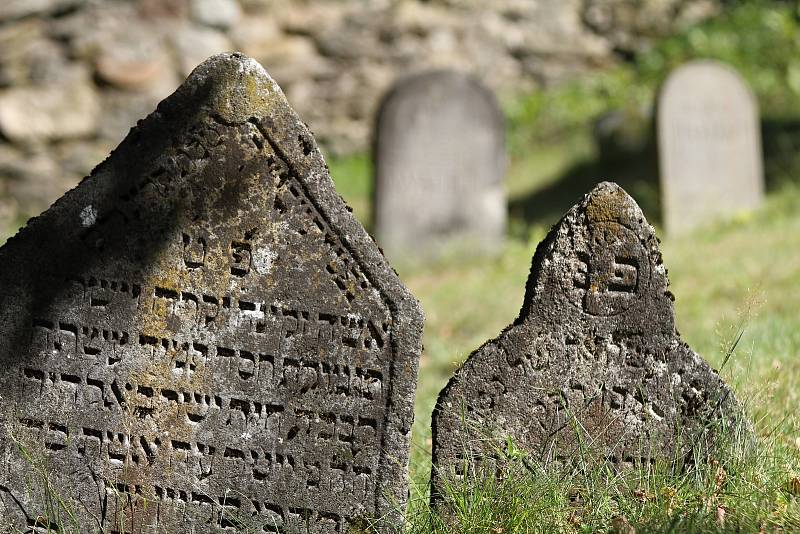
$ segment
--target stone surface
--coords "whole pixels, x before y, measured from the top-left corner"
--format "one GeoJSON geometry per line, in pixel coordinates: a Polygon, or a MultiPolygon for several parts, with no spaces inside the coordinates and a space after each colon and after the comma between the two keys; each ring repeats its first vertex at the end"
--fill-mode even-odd
{"type": "Polygon", "coordinates": [[[54,139],[64,139],[87,136],[93,132],[99,119],[100,109],[97,95],[94,89],[83,80],[76,80],[68,84],[26,88],[15,88],[0,93],[0,132],[12,141],[19,143],[34,143],[54,139]]]}
{"type": "Polygon", "coordinates": [[[306,532],[345,533],[350,523],[379,517],[381,531],[395,531],[407,492],[407,461],[422,330],[422,312],[335,190],[313,138],[287,103],[279,87],[255,61],[238,54],[220,54],[201,64],[174,94],[162,102],[89,177],[25,227],[0,250],[0,530],[53,526],[46,505],[56,494],[75,515],[79,532],[306,532]]]}
{"type": "MultiPolygon", "coordinates": [[[[64,72],[77,69],[90,75],[89,85],[100,97],[102,121],[95,121],[89,132],[79,138],[88,151],[106,152],[118,143],[140,117],[171,92],[199,62],[213,54],[238,50],[264,64],[313,132],[317,141],[331,154],[346,154],[367,150],[375,114],[383,94],[399,76],[426,69],[449,68],[471,73],[503,97],[513,97],[609,65],[646,47],[654,35],[667,34],[710,15],[720,0],[655,0],[646,3],[627,0],[402,0],[127,0],[0,0],[0,89],[38,90],[44,86],[65,87],[64,72]]],[[[44,140],[46,153],[57,151],[58,140],[44,140]]],[[[37,201],[46,207],[52,199],[43,194],[37,201]]],[[[59,105],[69,109],[70,99],[61,97],[59,105]]],[[[0,217],[0,227],[16,223],[0,217]]],[[[33,171],[22,180],[39,180],[33,171]]],[[[0,182],[12,179],[0,171],[0,182]]],[[[84,177],[92,168],[86,166],[79,174],[84,177]]],[[[0,134],[0,145],[9,145],[6,138],[0,134]]],[[[16,167],[25,169],[24,155],[16,167]]],[[[67,163],[53,157],[58,168],[67,163]]]]}
{"type": "MultiPolygon", "coordinates": [[[[199,27],[188,25],[179,30],[174,37],[175,45],[180,64],[180,71],[182,75],[187,75],[206,58],[219,53],[236,50],[247,51],[235,48],[225,34],[213,28],[199,27]]],[[[270,63],[262,63],[268,65],[270,63]]]]}
{"type": "Polygon", "coordinates": [[[237,23],[242,15],[239,3],[235,0],[191,0],[191,14],[193,19],[202,24],[223,29],[227,29],[237,23]]]}
{"type": "MultiPolygon", "coordinates": [[[[639,51],[653,36],[666,34],[711,14],[717,0],[661,0],[645,3],[626,0],[496,0],[492,2],[454,2],[442,0],[367,1],[291,0],[133,0],[126,2],[105,2],[97,0],[3,0],[0,4],[0,21],[6,22],[0,30],[0,85],[26,85],[13,71],[26,69],[30,61],[15,59],[31,40],[54,50],[47,55],[57,60],[81,61],[94,70],[98,55],[117,58],[129,48],[138,49],[137,41],[126,38],[131,29],[143,26],[140,41],[145,44],[158,34],[167,37],[158,44],[162,53],[172,56],[186,38],[181,28],[214,28],[233,40],[238,49],[257,59],[266,61],[272,49],[279,56],[290,56],[303,73],[315,71],[304,77],[297,75],[298,92],[312,94],[297,108],[326,146],[344,152],[365,148],[368,141],[369,125],[381,96],[393,79],[412,70],[447,67],[471,72],[500,93],[519,93],[583,73],[617,60],[618,51],[639,51]],[[336,76],[358,69],[364,70],[358,91],[348,91],[347,81],[337,85],[336,76]],[[5,43],[3,35],[18,28],[23,30],[17,42],[5,43]],[[389,77],[372,75],[388,69],[389,77]]],[[[133,58],[132,67],[145,79],[151,57],[133,58]]],[[[208,34],[194,36],[202,40],[202,50],[218,47],[219,38],[208,34]]],[[[185,59],[178,57],[170,64],[173,71],[185,76],[185,59]]],[[[111,70],[127,61],[105,59],[105,67],[111,70]]],[[[122,75],[109,71],[112,81],[122,75]]],[[[274,74],[275,66],[264,62],[274,74]]],[[[283,85],[287,80],[275,77],[283,85]]]]}
{"type": "Polygon", "coordinates": [[[515,446],[548,465],[570,465],[579,455],[591,456],[621,467],[685,452],[687,446],[708,439],[724,424],[741,421],[739,408],[733,395],[715,371],[683,341],[675,330],[673,300],[655,234],[635,202],[615,183],[601,183],[558,222],[536,250],[521,312],[516,322],[474,352],[441,392],[433,416],[433,494],[441,496],[442,480],[454,481],[487,467],[494,474],[510,436],[515,446]]]}
{"type": "Polygon", "coordinates": [[[582,15],[584,23],[606,39],[617,51],[632,51],[640,48],[648,37],[669,35],[676,28],[684,27],[694,21],[710,17],[718,13],[720,5],[712,0],[699,0],[692,2],[683,2],[679,0],[649,0],[645,2],[633,2],[626,0],[587,0],[584,4],[582,15]]]}
{"type": "Polygon", "coordinates": [[[375,175],[375,231],[379,243],[389,256],[398,258],[411,251],[417,254],[431,254],[456,242],[488,250],[496,249],[502,243],[505,231],[506,205],[503,182],[505,168],[504,119],[493,94],[472,78],[456,72],[442,70],[418,74],[401,81],[385,99],[378,114],[374,147],[375,175]]]}
{"type": "Polygon", "coordinates": [[[4,0],[0,4],[0,21],[3,21],[26,17],[33,15],[39,15],[50,12],[56,12],[76,7],[86,2],[86,0],[4,0]]]}
{"type": "Polygon", "coordinates": [[[755,209],[762,203],[764,184],[758,108],[756,101],[745,83],[733,69],[720,63],[704,60],[685,64],[670,75],[661,91],[658,108],[658,133],[662,210],[665,227],[670,234],[679,234],[718,217],[734,215],[742,211],[755,209]]]}
{"type": "MultiPolygon", "coordinates": [[[[83,46],[87,47],[94,58],[95,73],[98,80],[107,86],[106,91],[122,89],[131,93],[153,91],[161,91],[161,98],[171,93],[188,72],[182,74],[180,79],[176,79],[172,64],[174,52],[167,45],[168,41],[164,30],[140,20],[135,16],[130,20],[121,22],[112,18],[107,21],[108,26],[93,35],[94,41],[88,36],[83,37],[86,41],[83,46]],[[104,44],[112,40],[118,45],[110,48],[104,44]]],[[[178,31],[170,36],[174,41],[178,41],[178,31]]],[[[228,51],[223,49],[213,51],[213,53],[228,51]]],[[[208,54],[204,59],[214,54],[208,54]]]]}

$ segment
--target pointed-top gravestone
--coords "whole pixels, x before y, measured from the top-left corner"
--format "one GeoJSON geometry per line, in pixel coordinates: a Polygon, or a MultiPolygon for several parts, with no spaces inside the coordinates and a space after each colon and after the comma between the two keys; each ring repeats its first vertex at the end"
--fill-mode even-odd
{"type": "Polygon", "coordinates": [[[454,482],[479,466],[501,462],[509,437],[516,447],[544,462],[569,463],[583,455],[592,455],[619,465],[634,464],[675,453],[675,447],[701,436],[707,429],[739,420],[738,406],[731,392],[714,370],[679,338],[674,326],[673,300],[655,234],[635,202],[615,183],[601,183],[566,214],[536,249],[520,317],[498,337],[476,350],[440,394],[433,418],[434,495],[442,493],[443,479],[454,482]]]}
{"type": "Polygon", "coordinates": [[[391,259],[435,256],[448,246],[490,252],[498,250],[504,239],[507,207],[503,183],[506,159],[505,150],[504,117],[492,92],[472,77],[453,71],[437,70],[413,75],[397,84],[386,96],[377,115],[373,157],[375,164],[375,195],[374,216],[376,239],[391,259]]]}
{"type": "Polygon", "coordinates": [[[733,68],[714,61],[702,60],[688,63],[671,74],[661,90],[658,107],[658,138],[663,221],[668,234],[678,234],[715,219],[758,208],[763,200],[764,182],[758,104],[745,82],[733,68]]]}
{"type": "Polygon", "coordinates": [[[347,532],[348,525],[378,518],[388,531],[396,527],[407,492],[406,470],[422,325],[421,310],[336,192],[316,143],[261,65],[239,54],[223,54],[204,61],[175,93],[160,104],[91,175],[0,248],[0,455],[0,523],[24,531],[75,522],[80,532],[347,532]]]}

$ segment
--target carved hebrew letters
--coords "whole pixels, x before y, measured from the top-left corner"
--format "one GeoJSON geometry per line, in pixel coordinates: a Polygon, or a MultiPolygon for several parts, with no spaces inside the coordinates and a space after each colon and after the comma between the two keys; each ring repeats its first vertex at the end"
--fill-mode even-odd
{"type": "Polygon", "coordinates": [[[617,184],[600,183],[557,223],[536,250],[520,317],[497,337],[475,351],[442,391],[433,414],[433,448],[432,499],[447,499],[443,478],[456,483],[468,477],[502,476],[508,440],[542,465],[569,466],[588,461],[608,462],[616,469],[653,462],[656,458],[684,456],[701,437],[710,448],[714,425],[724,428],[742,423],[741,413],[732,393],[716,373],[679,338],[675,330],[672,300],[657,240],[636,203],[617,184]]]}
{"type": "Polygon", "coordinates": [[[588,236],[581,235],[572,239],[564,250],[558,250],[566,259],[570,272],[561,279],[562,288],[572,303],[590,315],[603,316],[616,315],[624,311],[637,297],[640,292],[646,291],[649,278],[649,262],[648,253],[632,230],[617,222],[603,221],[587,225],[588,236]]]}
{"type": "MultiPolygon", "coordinates": [[[[28,518],[47,517],[31,465],[19,457],[18,447],[26,447],[42,466],[54,491],[74,508],[85,532],[236,532],[243,531],[344,533],[351,522],[380,516],[386,529],[399,528],[388,501],[406,496],[401,465],[408,449],[385,445],[407,443],[413,398],[416,342],[410,343],[400,381],[394,367],[398,340],[389,299],[407,295],[395,285],[379,285],[358,258],[367,253],[373,266],[389,271],[374,249],[354,249],[326,214],[335,209],[351,237],[367,238],[343,206],[322,203],[300,172],[305,160],[292,161],[284,138],[253,120],[226,120],[214,109],[170,128],[157,112],[115,154],[133,153],[134,169],[111,158],[102,172],[130,174],[95,203],[99,215],[94,226],[68,231],[52,247],[57,260],[46,259],[32,271],[0,272],[0,295],[13,293],[21,282],[33,299],[2,303],[15,314],[11,329],[0,331],[3,430],[0,434],[0,525],[31,529],[28,518]],[[141,135],[164,128],[169,134],[154,138],[153,157],[139,157],[141,135]]],[[[0,252],[30,262],[42,233],[35,225],[0,252]]],[[[233,55],[209,60],[230,76],[247,76],[252,64],[233,55]]],[[[308,135],[289,136],[304,158],[320,158],[308,135]]],[[[83,185],[63,202],[85,203],[94,190],[83,185]]],[[[180,106],[180,94],[158,109],[180,106]]],[[[55,216],[48,212],[40,218],[50,225],[55,216]]],[[[260,66],[253,76],[267,84],[260,66]]],[[[303,128],[291,114],[292,129],[303,128]]],[[[416,326],[419,314],[411,303],[416,326]]]]}

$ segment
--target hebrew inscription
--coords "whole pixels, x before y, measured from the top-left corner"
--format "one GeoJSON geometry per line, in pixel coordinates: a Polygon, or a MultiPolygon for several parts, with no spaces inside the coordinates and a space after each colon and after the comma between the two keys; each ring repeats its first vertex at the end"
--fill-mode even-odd
{"type": "Polygon", "coordinates": [[[561,280],[563,290],[574,305],[590,315],[606,316],[619,314],[632,304],[641,292],[646,291],[649,278],[649,260],[647,251],[632,229],[613,221],[600,221],[591,223],[568,239],[559,242],[556,254],[563,256],[567,264],[569,271],[561,280]]]}
{"type": "Polygon", "coordinates": [[[175,94],[164,101],[92,175],[0,249],[1,331],[0,525],[35,532],[75,520],[81,532],[296,532],[345,533],[350,525],[378,519],[386,530],[400,529],[398,504],[406,498],[405,472],[422,323],[420,310],[337,195],[313,141],[266,73],[253,61],[236,54],[216,56],[199,67],[175,94]],[[79,215],[89,204],[98,217],[91,225],[82,224],[79,215]],[[54,494],[65,503],[55,509],[48,505],[54,494]]]}
{"type": "Polygon", "coordinates": [[[738,425],[743,421],[736,399],[714,370],[682,341],[675,330],[672,298],[654,231],[634,201],[616,184],[602,182],[564,216],[536,250],[520,318],[499,336],[473,353],[441,393],[433,417],[433,500],[446,498],[443,481],[456,482],[470,476],[495,476],[506,457],[508,439],[536,461],[548,465],[574,465],[578,458],[608,461],[616,468],[652,462],[659,457],[674,458],[676,453],[686,454],[698,440],[711,440],[716,429],[738,425]]]}

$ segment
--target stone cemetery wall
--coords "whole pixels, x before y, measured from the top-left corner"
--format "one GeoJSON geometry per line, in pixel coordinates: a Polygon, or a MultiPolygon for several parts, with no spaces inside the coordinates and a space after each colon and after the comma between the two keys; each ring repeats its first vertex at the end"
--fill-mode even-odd
{"type": "MultiPolygon", "coordinates": [[[[256,62],[237,53],[213,57],[196,69],[185,83],[134,129],[102,165],[0,249],[0,530],[31,531],[59,523],[46,503],[61,498],[83,532],[302,532],[343,534],[351,523],[381,518],[380,531],[394,531],[407,495],[408,451],[422,329],[421,310],[337,194],[312,136],[288,105],[279,87],[256,62]]],[[[65,512],[60,519],[73,528],[65,512]]]]}
{"type": "Polygon", "coordinates": [[[731,67],[712,61],[694,61],[681,67],[671,74],[663,86],[658,103],[658,134],[662,211],[668,233],[678,234],[715,218],[757,208],[763,201],[764,184],[759,115],[757,102],[744,81],[731,67]]]}
{"type": "Polygon", "coordinates": [[[4,226],[19,214],[37,214],[76,183],[122,139],[132,125],[172,91],[197,64],[214,53],[240,49],[266,66],[285,90],[291,103],[327,147],[340,152],[366,148],[371,122],[381,95],[397,77],[426,67],[449,66],[473,73],[497,91],[520,91],[557,81],[615,61],[615,51],[634,50],[653,37],[712,14],[717,0],[673,0],[633,3],[622,0],[494,0],[490,2],[461,0],[1,0],[0,5],[0,225],[4,226]]]}
{"type": "Polygon", "coordinates": [[[375,168],[375,233],[379,244],[391,259],[420,258],[458,246],[487,252],[500,249],[504,240],[507,207],[503,181],[506,163],[504,118],[493,94],[476,80],[456,72],[440,70],[411,76],[395,86],[383,102],[377,117],[373,157],[375,168]]]}
{"type": "Polygon", "coordinates": [[[714,432],[741,423],[739,407],[731,392],[714,370],[678,337],[674,323],[673,301],[655,233],[634,201],[617,184],[601,183],[566,214],[536,249],[520,317],[497,337],[474,352],[441,392],[433,416],[433,496],[440,499],[444,479],[454,482],[467,476],[493,476],[505,457],[507,437],[539,463],[573,466],[577,458],[607,460],[619,468],[650,462],[654,457],[683,458],[700,442],[712,447],[714,432]]]}

